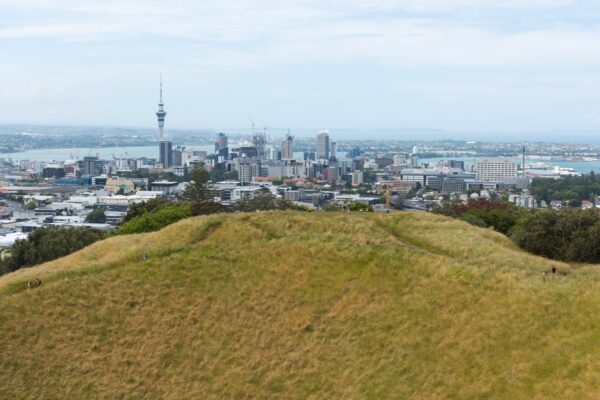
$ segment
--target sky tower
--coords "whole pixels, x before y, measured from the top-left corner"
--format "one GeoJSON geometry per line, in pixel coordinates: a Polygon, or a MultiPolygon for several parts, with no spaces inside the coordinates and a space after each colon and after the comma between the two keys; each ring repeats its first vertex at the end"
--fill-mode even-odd
{"type": "Polygon", "coordinates": [[[158,106],[158,110],[156,114],[158,120],[159,134],[159,162],[162,167],[167,169],[173,167],[172,145],[171,141],[164,138],[164,120],[167,113],[164,110],[164,105],[162,95],[162,76],[161,74],[160,83],[160,97],[158,106]]]}
{"type": "Polygon", "coordinates": [[[158,106],[158,110],[156,114],[158,121],[159,133],[159,137],[161,140],[164,139],[164,120],[167,113],[164,110],[164,106],[162,94],[162,76],[161,74],[160,81],[160,97],[158,106]]]}

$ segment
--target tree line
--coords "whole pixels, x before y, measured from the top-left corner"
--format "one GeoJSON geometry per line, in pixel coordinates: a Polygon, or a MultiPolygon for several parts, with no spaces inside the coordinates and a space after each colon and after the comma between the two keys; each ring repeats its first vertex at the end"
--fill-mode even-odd
{"type": "Polygon", "coordinates": [[[600,177],[592,171],[589,175],[575,176],[564,176],[559,179],[539,178],[534,178],[531,183],[530,190],[538,202],[544,200],[548,205],[550,201],[555,200],[561,201],[566,203],[571,207],[579,207],[583,200],[593,200],[595,196],[600,196],[600,177]]]}
{"type": "Polygon", "coordinates": [[[579,209],[562,209],[557,211],[549,209],[525,209],[506,202],[494,202],[483,198],[462,203],[446,203],[434,209],[435,213],[457,218],[476,226],[491,228],[508,236],[521,248],[531,253],[553,259],[567,262],[590,263],[600,263],[600,210],[594,209],[583,210],[579,209]]]}

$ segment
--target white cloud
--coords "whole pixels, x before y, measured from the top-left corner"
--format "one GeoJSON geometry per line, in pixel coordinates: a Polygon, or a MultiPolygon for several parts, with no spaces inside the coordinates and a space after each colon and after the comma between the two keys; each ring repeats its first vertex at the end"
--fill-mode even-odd
{"type": "Polygon", "coordinates": [[[0,28],[0,40],[23,38],[53,37],[65,40],[103,40],[144,37],[148,36],[195,41],[205,56],[218,64],[218,59],[226,59],[228,67],[242,62],[244,66],[285,61],[304,60],[311,57],[336,60],[369,59],[396,66],[418,67],[422,66],[463,67],[598,65],[600,61],[598,46],[600,32],[573,28],[543,29],[515,32],[499,32],[474,23],[470,26],[448,20],[391,15],[385,10],[432,10],[461,8],[559,7],[573,3],[567,0],[491,1],[460,0],[400,1],[373,0],[365,1],[331,1],[327,2],[305,1],[279,2],[260,0],[247,0],[231,2],[161,1],[52,1],[27,0],[8,2],[0,0],[8,8],[48,12],[52,14],[52,23],[9,23],[0,28]],[[368,10],[379,12],[374,15],[361,15],[368,10]]]}
{"type": "Polygon", "coordinates": [[[512,32],[494,30],[484,27],[482,21],[472,20],[469,27],[464,21],[442,20],[424,15],[415,16],[397,15],[391,11],[410,11],[429,12],[467,8],[476,9],[497,9],[516,8],[527,9],[565,7],[575,2],[568,0],[431,0],[427,1],[407,0],[290,1],[282,2],[270,0],[244,0],[219,2],[182,0],[178,1],[134,0],[108,1],[28,0],[12,1],[0,0],[0,7],[21,11],[20,15],[31,13],[31,21],[26,18],[0,25],[0,40],[24,38],[56,38],[67,41],[88,41],[148,37],[194,40],[213,64],[220,59],[228,60],[223,65],[231,66],[239,63],[246,66],[308,59],[325,60],[369,59],[389,65],[413,67],[427,66],[460,67],[599,65],[600,57],[597,45],[600,32],[573,27],[512,32]],[[34,16],[37,11],[50,16],[43,22],[34,16]]]}
{"type": "MultiPolygon", "coordinates": [[[[286,1],[264,0],[212,1],[183,0],[0,0],[0,47],[7,45],[4,55],[14,68],[4,63],[0,68],[11,80],[0,94],[0,103],[18,113],[26,104],[43,109],[51,116],[58,96],[69,95],[57,102],[72,115],[94,115],[93,111],[79,110],[80,104],[94,104],[106,85],[128,93],[137,93],[153,83],[161,70],[168,74],[170,87],[184,86],[191,81],[203,90],[203,81],[213,79],[239,79],[228,89],[233,92],[260,74],[260,70],[279,71],[312,64],[329,67],[328,76],[335,76],[335,69],[359,64],[390,72],[389,80],[394,80],[395,70],[403,85],[423,69],[448,72],[461,71],[462,80],[455,82],[437,81],[397,87],[397,91],[380,89],[387,97],[387,105],[403,94],[408,105],[417,97],[424,105],[425,99],[451,99],[456,94],[464,98],[487,99],[496,95],[506,102],[512,96],[522,96],[530,102],[538,92],[544,99],[569,88],[575,88],[569,95],[571,100],[584,92],[591,100],[594,96],[583,89],[588,83],[598,89],[599,79],[590,80],[590,73],[577,75],[575,70],[600,67],[600,29],[593,24],[586,25],[562,15],[578,15],[581,4],[598,13],[596,0],[579,1],[559,0],[397,0],[292,0],[286,1]],[[534,87],[525,86],[537,73],[569,68],[574,81],[560,86],[550,80],[534,87]],[[464,76],[471,72],[488,74],[489,80],[471,82],[464,76]],[[508,83],[493,75],[498,71],[515,73],[508,83]],[[529,24],[528,17],[536,17],[537,24],[529,24]]],[[[344,93],[338,97],[348,98],[353,82],[345,82],[321,88],[319,83],[288,94],[287,102],[298,107],[310,107],[293,99],[303,96],[311,104],[324,93],[344,93]]],[[[281,88],[266,80],[263,96],[275,98],[277,93],[298,88],[284,81],[281,88]]],[[[122,112],[125,121],[129,116],[130,105],[113,106],[113,113],[122,112]]],[[[239,98],[237,107],[244,110],[257,96],[239,98]]],[[[372,97],[364,102],[377,104],[380,92],[367,88],[372,97]]],[[[237,97],[238,93],[223,95],[219,92],[222,88],[215,84],[210,95],[237,97]]],[[[145,105],[137,113],[153,120],[145,105]]],[[[276,107],[282,102],[265,102],[265,109],[276,107]]],[[[307,87],[313,83],[310,76],[303,76],[307,87]]],[[[99,111],[95,118],[104,119],[99,111]]],[[[249,83],[249,90],[258,89],[249,83]]]]}

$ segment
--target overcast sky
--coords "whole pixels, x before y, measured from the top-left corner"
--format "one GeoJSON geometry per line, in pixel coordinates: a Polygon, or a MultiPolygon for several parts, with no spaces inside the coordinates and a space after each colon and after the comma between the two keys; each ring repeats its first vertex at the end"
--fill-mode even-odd
{"type": "Polygon", "coordinates": [[[163,72],[167,128],[223,129],[249,126],[251,116],[259,126],[326,129],[424,128],[458,132],[501,132],[510,140],[526,133],[562,130],[600,130],[600,1],[555,0],[338,0],[240,0],[236,1],[216,0],[0,0],[0,123],[101,124],[154,127],[159,75],[163,72]]]}

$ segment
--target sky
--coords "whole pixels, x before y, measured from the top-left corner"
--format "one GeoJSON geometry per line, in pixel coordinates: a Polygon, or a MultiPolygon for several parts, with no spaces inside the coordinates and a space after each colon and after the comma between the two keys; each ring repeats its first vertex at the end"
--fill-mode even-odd
{"type": "Polygon", "coordinates": [[[163,77],[167,127],[221,130],[249,127],[251,123],[276,131],[288,128],[302,132],[323,129],[344,131],[381,132],[407,140],[426,136],[516,139],[525,137],[542,139],[578,135],[600,138],[600,0],[317,0],[210,0],[0,0],[0,123],[24,123],[155,127],[160,73],[163,77]]]}

